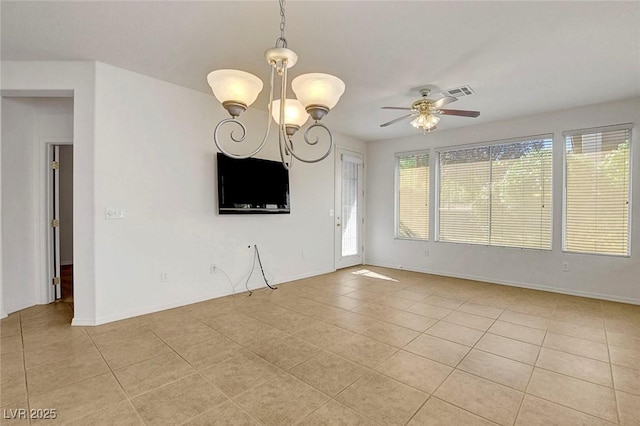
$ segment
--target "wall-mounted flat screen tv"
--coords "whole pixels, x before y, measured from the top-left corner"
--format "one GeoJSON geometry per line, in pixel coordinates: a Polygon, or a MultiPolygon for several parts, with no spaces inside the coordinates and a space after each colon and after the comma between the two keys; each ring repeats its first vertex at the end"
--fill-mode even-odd
{"type": "Polygon", "coordinates": [[[289,173],[280,162],[254,158],[244,159],[235,159],[228,157],[221,153],[217,153],[218,195],[218,202],[219,214],[290,214],[289,173]]]}

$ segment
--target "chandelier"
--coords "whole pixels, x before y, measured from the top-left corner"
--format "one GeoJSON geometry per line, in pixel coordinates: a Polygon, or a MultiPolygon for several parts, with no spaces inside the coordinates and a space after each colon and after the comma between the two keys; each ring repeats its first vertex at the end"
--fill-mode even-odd
{"type": "Polygon", "coordinates": [[[229,135],[230,140],[236,143],[242,143],[247,135],[246,126],[237,119],[257,98],[263,87],[263,82],[257,77],[241,70],[221,69],[209,73],[207,79],[214,95],[232,117],[219,121],[214,130],[214,141],[217,148],[224,154],[233,158],[240,159],[252,157],[262,150],[266,143],[271,129],[271,116],[278,126],[280,156],[283,165],[287,170],[292,166],[294,158],[306,163],[314,163],[323,160],[331,153],[333,146],[333,135],[327,127],[319,122],[337,103],[346,88],[344,82],[335,76],[321,73],[312,73],[300,75],[292,80],[291,87],[297,98],[287,98],[287,70],[296,64],[298,57],[295,52],[287,48],[287,41],[284,35],[285,25],[285,0],[279,0],[281,20],[280,25],[280,36],[276,41],[275,47],[268,49],[265,53],[265,58],[271,67],[267,125],[264,137],[257,147],[247,154],[240,154],[224,147],[220,140],[220,129],[229,123],[240,128],[240,134],[236,136],[232,130],[229,135]],[[306,144],[312,147],[322,148],[319,137],[312,137],[310,132],[317,128],[325,132],[328,137],[326,149],[321,150],[320,154],[312,157],[307,157],[295,151],[292,137],[308,120],[310,116],[313,121],[304,132],[303,138],[306,144]],[[280,98],[274,100],[274,85],[276,78],[280,80],[279,94],[280,98]]]}

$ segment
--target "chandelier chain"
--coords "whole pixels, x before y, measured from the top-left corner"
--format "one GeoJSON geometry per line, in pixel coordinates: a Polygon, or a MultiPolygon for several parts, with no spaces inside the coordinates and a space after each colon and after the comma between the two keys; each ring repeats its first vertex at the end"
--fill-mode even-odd
{"type": "Polygon", "coordinates": [[[276,47],[281,43],[282,43],[282,47],[287,47],[287,42],[284,34],[285,32],[286,19],[285,12],[285,0],[279,0],[280,10],[281,21],[280,24],[280,36],[277,40],[276,43],[276,47]]]}

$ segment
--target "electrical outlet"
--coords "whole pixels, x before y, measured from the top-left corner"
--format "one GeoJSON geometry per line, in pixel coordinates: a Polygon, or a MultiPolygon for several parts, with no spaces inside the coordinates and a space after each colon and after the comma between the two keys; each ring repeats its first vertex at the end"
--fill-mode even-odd
{"type": "Polygon", "coordinates": [[[425,257],[428,257],[429,255],[429,249],[425,249],[424,254],[425,257]]]}
{"type": "Polygon", "coordinates": [[[562,271],[565,272],[569,272],[570,268],[569,270],[569,263],[565,261],[566,262],[562,262],[562,271]]]}
{"type": "Polygon", "coordinates": [[[217,268],[215,264],[211,264],[210,267],[210,274],[213,274],[217,272],[217,268]]]}
{"type": "Polygon", "coordinates": [[[305,254],[303,250],[301,253],[301,260],[305,260],[305,254]]]}
{"type": "Polygon", "coordinates": [[[169,277],[168,273],[164,272],[162,272],[160,277],[160,281],[163,282],[167,282],[169,281],[169,277]]]}

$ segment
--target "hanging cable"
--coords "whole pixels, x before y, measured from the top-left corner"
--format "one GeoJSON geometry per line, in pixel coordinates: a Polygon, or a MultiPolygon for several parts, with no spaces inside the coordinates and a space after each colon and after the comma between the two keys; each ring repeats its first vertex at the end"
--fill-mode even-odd
{"type": "Polygon", "coordinates": [[[232,289],[232,295],[235,296],[235,286],[233,283],[233,282],[227,273],[219,267],[215,266],[214,272],[220,272],[225,276],[229,283],[232,289]]]}
{"type": "MultiPolygon", "coordinates": [[[[255,249],[255,253],[257,256],[258,261],[261,269],[262,275],[266,285],[271,289],[274,290],[278,288],[276,287],[272,287],[269,283],[266,277],[260,257],[257,245],[254,245],[255,249]]],[[[254,260],[254,266],[255,264],[255,258],[254,260]]]]}
{"type": "Polygon", "coordinates": [[[252,293],[253,292],[249,289],[248,284],[250,279],[252,275],[255,268],[255,263],[256,259],[257,247],[255,251],[254,249],[254,254],[252,266],[249,274],[247,278],[245,283],[245,287],[249,294],[250,297],[252,293]]]}
{"type": "Polygon", "coordinates": [[[248,286],[249,281],[252,275],[255,268],[256,259],[257,259],[260,267],[263,278],[265,282],[266,286],[272,290],[276,290],[278,287],[271,286],[268,281],[266,277],[264,269],[260,258],[259,251],[257,245],[254,245],[254,254],[252,266],[250,273],[245,282],[245,287],[250,297],[253,292],[248,286]]]}

